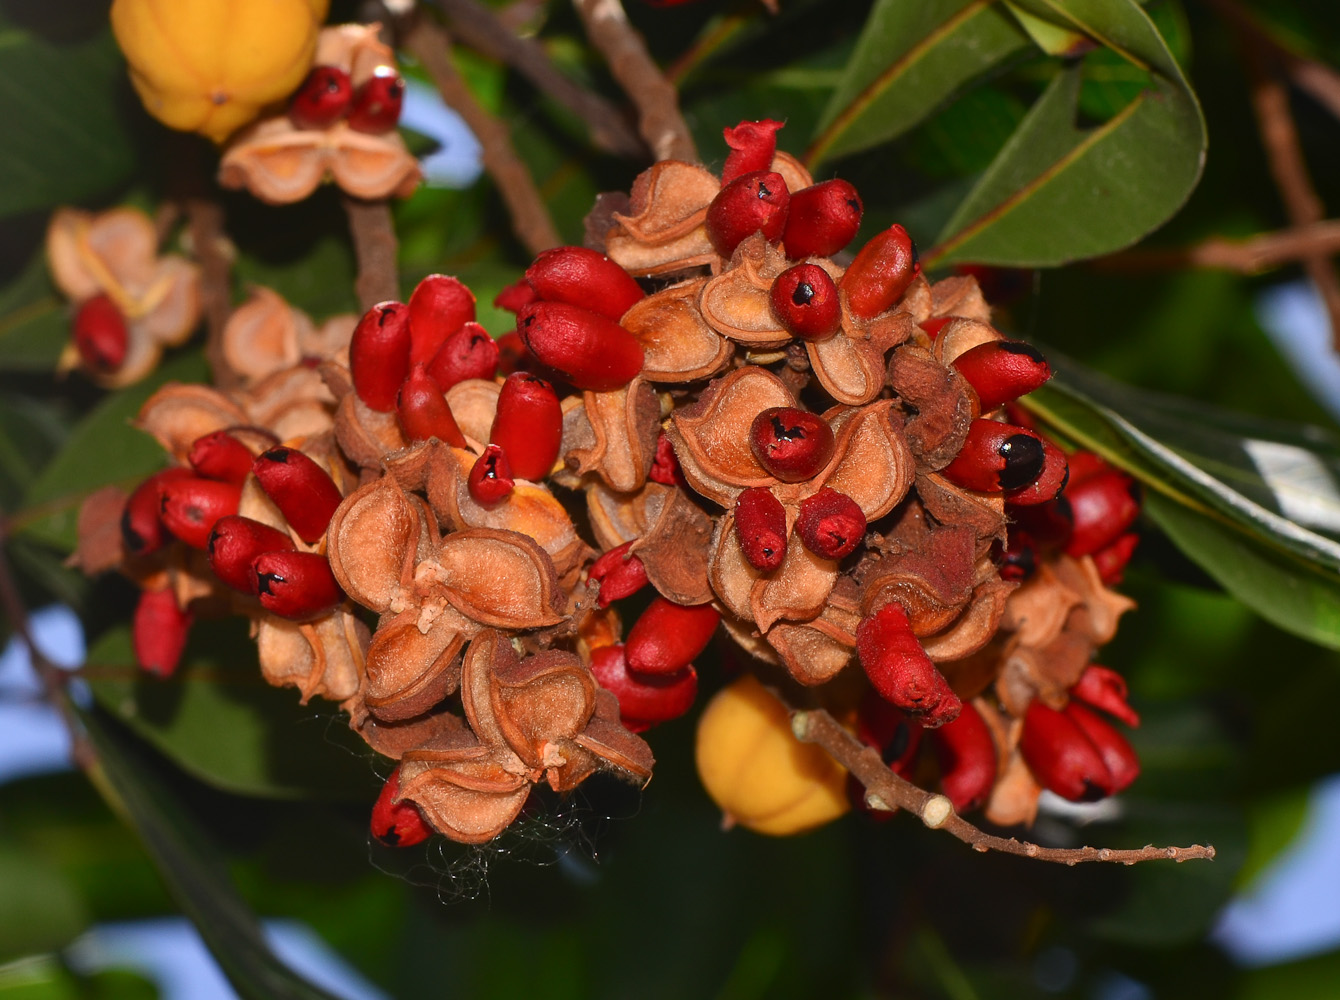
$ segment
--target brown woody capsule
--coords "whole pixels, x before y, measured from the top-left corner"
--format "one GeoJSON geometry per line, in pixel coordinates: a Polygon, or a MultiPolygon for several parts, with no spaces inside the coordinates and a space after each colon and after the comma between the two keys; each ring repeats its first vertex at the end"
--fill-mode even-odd
{"type": "Polygon", "coordinates": [[[469,379],[492,380],[498,368],[500,352],[499,345],[480,324],[470,321],[447,337],[427,366],[428,373],[443,392],[460,382],[469,379]]]}
{"type": "Polygon", "coordinates": [[[1070,691],[1071,696],[1078,699],[1119,719],[1127,725],[1135,727],[1140,724],[1139,715],[1128,704],[1128,689],[1124,678],[1115,671],[1097,664],[1090,664],[1081,675],[1079,680],[1070,691]]]}
{"type": "Polygon", "coordinates": [[[242,484],[251,470],[254,456],[250,449],[227,431],[221,430],[204,435],[193,442],[188,453],[188,461],[198,474],[207,478],[242,484]]]}
{"type": "Polygon", "coordinates": [[[399,389],[409,371],[411,343],[409,306],[399,302],[389,301],[375,305],[361,318],[352,335],[349,349],[351,377],[358,397],[371,409],[380,412],[392,412],[395,408],[399,389]]]}
{"type": "Polygon", "coordinates": [[[860,622],[856,635],[856,651],[866,675],[881,696],[904,711],[917,716],[927,728],[934,728],[953,720],[961,711],[962,703],[930,660],[911,629],[906,612],[898,603],[890,602],[860,622]]]}
{"type": "Polygon", "coordinates": [[[1071,717],[1035,700],[1027,708],[1019,747],[1029,769],[1042,786],[1071,801],[1095,801],[1112,794],[1115,788],[1113,777],[1099,750],[1071,717]]]}
{"type": "Polygon", "coordinates": [[[562,435],[563,414],[557,395],[547,381],[527,373],[517,373],[508,377],[499,393],[496,411],[490,434],[490,442],[502,448],[507,457],[513,477],[540,482],[549,474],[558,456],[562,435]]]}
{"type": "Polygon", "coordinates": [[[542,251],[526,271],[526,280],[540,299],[568,304],[589,310],[617,322],[631,306],[645,297],[645,293],[633,278],[620,266],[601,253],[584,247],[565,246],[542,251]]]}
{"type": "Polygon", "coordinates": [[[1018,341],[1000,340],[980,344],[955,358],[951,365],[967,380],[980,400],[980,412],[986,413],[1007,402],[1012,401],[1038,388],[1051,378],[1051,370],[1044,356],[1030,345],[1018,341]]]}
{"type": "Polygon", "coordinates": [[[858,232],[863,212],[863,204],[855,187],[845,180],[832,179],[792,193],[783,240],[786,256],[791,259],[802,259],[808,257],[831,257],[846,247],[858,232]]]}
{"type": "Polygon", "coordinates": [[[981,806],[993,790],[997,774],[997,756],[994,741],[984,720],[971,703],[964,703],[959,717],[933,731],[931,740],[941,772],[941,789],[959,813],[981,806]]]}
{"type": "Polygon", "coordinates": [[[261,605],[272,613],[289,620],[302,620],[314,617],[333,607],[343,599],[343,594],[331,571],[327,558],[319,553],[288,551],[273,551],[256,556],[252,567],[257,579],[257,592],[261,605]]]}
{"type": "Polygon", "coordinates": [[[409,847],[426,840],[432,832],[416,806],[409,800],[398,801],[400,768],[396,767],[391,773],[378,796],[371,814],[370,831],[379,842],[390,847],[409,847]]]}
{"type": "Polygon", "coordinates": [[[777,498],[766,488],[757,487],[743,490],[738,497],[734,513],[734,526],[741,549],[747,561],[759,571],[768,572],[777,569],[785,559],[788,537],[785,509],[777,498]]]}
{"type": "Polygon", "coordinates": [[[325,469],[307,455],[296,449],[281,446],[262,453],[253,464],[253,471],[266,495],[276,504],[288,523],[304,542],[314,545],[325,532],[330,520],[343,498],[338,488],[325,469]]]}
{"type": "Polygon", "coordinates": [[[776,133],[784,126],[783,122],[765,119],[756,121],[742,121],[735,126],[723,128],[723,136],[730,150],[722,170],[721,181],[724,185],[747,173],[769,170],[776,152],[776,133]]]}
{"type": "Polygon", "coordinates": [[[641,345],[628,331],[606,317],[566,303],[539,301],[524,308],[518,315],[518,332],[527,349],[542,363],[558,371],[577,388],[600,392],[620,388],[628,384],[642,369],[644,354],[641,345]]]}
{"type": "Polygon", "coordinates": [[[986,419],[977,419],[972,422],[960,452],[943,471],[944,477],[964,488],[987,492],[995,492],[1019,490],[1033,483],[1044,470],[1046,455],[1042,439],[1035,433],[1024,428],[986,419]]]}
{"type": "Polygon", "coordinates": [[[642,589],[649,581],[643,561],[628,551],[633,542],[630,541],[610,550],[599,557],[592,565],[588,574],[589,579],[600,584],[598,604],[601,608],[609,607],[610,602],[628,597],[642,589]]]}
{"type": "Polygon", "coordinates": [[[160,549],[171,537],[160,517],[162,505],[161,485],[168,481],[194,478],[189,470],[182,468],[170,468],[156,473],[145,480],[132,492],[123,511],[120,524],[123,541],[127,551],[132,555],[145,555],[160,549]]]}
{"type": "Polygon", "coordinates": [[[786,270],[775,279],[770,291],[772,310],[778,321],[792,335],[808,341],[821,341],[830,338],[838,331],[841,321],[841,310],[837,288],[831,277],[822,267],[812,264],[798,264],[786,270]]]}
{"type": "Polygon", "coordinates": [[[138,663],[142,669],[160,678],[170,677],[179,665],[193,620],[191,614],[178,606],[174,593],[170,587],[159,590],[141,592],[132,619],[132,646],[138,663]]]}
{"type": "Polygon", "coordinates": [[[220,580],[230,587],[241,592],[254,595],[258,592],[259,582],[253,564],[257,557],[268,552],[293,550],[295,545],[287,534],[253,519],[238,515],[229,515],[219,519],[210,534],[206,549],[211,569],[220,580]]]}
{"type": "Polygon", "coordinates": [[[482,507],[489,508],[497,506],[510,496],[514,487],[514,478],[506,455],[502,448],[495,444],[490,444],[474,463],[467,479],[467,488],[472,498],[482,507]]]}
{"type": "Polygon", "coordinates": [[[194,477],[187,477],[160,482],[160,516],[164,527],[176,537],[193,548],[205,550],[214,525],[222,517],[237,513],[242,489],[236,484],[194,477]]]}
{"type": "Polygon", "coordinates": [[[756,232],[761,232],[769,243],[780,241],[786,222],[790,194],[781,175],[770,171],[755,171],[739,176],[723,187],[708,207],[705,223],[708,236],[716,253],[729,259],[740,242],[756,232]]]}
{"type": "Polygon", "coordinates": [[[697,692],[697,676],[692,664],[670,674],[641,674],[628,669],[624,645],[619,644],[596,648],[592,653],[590,667],[598,683],[618,699],[621,722],[632,731],[639,732],[653,725],[679,717],[691,708],[697,692]]]}
{"type": "Polygon", "coordinates": [[[455,447],[464,448],[466,444],[464,437],[438,384],[427,372],[423,364],[415,364],[400,389],[397,408],[397,416],[402,429],[410,441],[425,441],[435,438],[455,447]]]}
{"type": "Polygon", "coordinates": [[[82,362],[88,370],[100,374],[112,374],[121,368],[128,353],[129,335],[124,316],[108,295],[100,294],[82,303],[75,315],[72,326],[73,342],[82,362]]]}
{"type": "Polygon", "coordinates": [[[411,365],[430,362],[449,337],[476,318],[476,300],[469,288],[453,276],[433,274],[424,278],[416,287],[409,300],[408,307],[411,344],[409,361],[411,365]]]}
{"type": "Polygon", "coordinates": [[[625,654],[629,668],[641,673],[663,675],[673,674],[690,665],[705,649],[720,620],[720,614],[709,604],[690,606],[679,605],[658,596],[642,614],[628,635],[625,654]]]}
{"type": "Polygon", "coordinates": [[[808,550],[826,559],[840,559],[853,552],[865,535],[866,518],[858,505],[848,495],[826,487],[801,503],[795,528],[808,550]]]}
{"type": "Polygon", "coordinates": [[[834,436],[828,424],[817,414],[791,407],[773,407],[764,410],[753,420],[750,433],[750,444],[755,457],[771,475],[784,482],[802,482],[813,477],[826,466],[834,451],[834,436]]]}
{"type": "Polygon", "coordinates": [[[916,248],[906,230],[900,225],[895,224],[866,243],[859,252],[840,280],[839,287],[846,293],[850,310],[859,318],[870,319],[889,309],[910,285],[919,271],[916,248]]]}

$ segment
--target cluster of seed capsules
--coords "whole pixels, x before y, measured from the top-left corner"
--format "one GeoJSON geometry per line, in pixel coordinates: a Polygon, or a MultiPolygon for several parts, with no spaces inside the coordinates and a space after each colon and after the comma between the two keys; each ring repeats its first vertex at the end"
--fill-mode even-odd
{"type": "MultiPolygon", "coordinates": [[[[339,700],[372,748],[398,762],[374,810],[373,832],[387,843],[414,844],[434,830],[467,843],[490,839],[513,821],[536,783],[565,792],[598,769],[645,781],[653,758],[638,733],[688,712],[697,695],[696,661],[721,630],[755,659],[767,678],[848,719],[901,773],[941,783],[956,805],[1011,822],[1028,820],[1042,786],[1076,800],[1119,791],[1138,770],[1128,744],[1087,705],[1134,723],[1119,676],[1090,662],[1129,603],[1109,589],[1131,552],[1138,499],[1123,475],[1088,457],[1068,467],[1064,453],[1009,407],[1051,375],[1040,353],[995,331],[976,281],[963,275],[930,284],[903,227],[891,225],[839,264],[862,219],[861,198],[845,180],[813,181],[797,161],[776,149],[776,121],[725,129],[730,151],[720,178],[700,165],[662,160],[639,177],[629,195],[602,195],[587,224],[590,245],[546,250],[497,304],[516,313],[517,330],[495,340],[475,320],[474,296],[454,277],[428,276],[406,301],[371,308],[351,334],[348,369],[329,360],[320,367],[331,395],[330,432],[280,444],[259,429],[215,428],[191,441],[185,465],[147,481],[126,506],[127,543],[160,529],[205,553],[215,575],[261,613],[298,623],[314,649],[303,670],[275,671],[260,648],[266,677],[339,700]],[[378,616],[375,630],[363,629],[355,604],[378,616]],[[861,670],[866,684],[828,683],[861,670]],[[620,612],[642,608],[626,634],[620,612]],[[939,774],[918,749],[936,748],[939,774]]],[[[144,665],[166,673],[170,657],[147,648],[148,627],[138,645],[144,665]]]]}

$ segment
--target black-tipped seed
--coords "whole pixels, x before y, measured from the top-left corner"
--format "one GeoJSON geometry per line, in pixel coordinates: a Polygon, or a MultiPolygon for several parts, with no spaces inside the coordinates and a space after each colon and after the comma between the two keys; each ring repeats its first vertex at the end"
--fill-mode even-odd
{"type": "Polygon", "coordinates": [[[1045,460],[1045,453],[1041,441],[1034,436],[1025,434],[1015,434],[1007,438],[997,450],[1004,463],[998,474],[1001,489],[1006,491],[1020,489],[1034,481],[1042,472],[1045,460]]]}

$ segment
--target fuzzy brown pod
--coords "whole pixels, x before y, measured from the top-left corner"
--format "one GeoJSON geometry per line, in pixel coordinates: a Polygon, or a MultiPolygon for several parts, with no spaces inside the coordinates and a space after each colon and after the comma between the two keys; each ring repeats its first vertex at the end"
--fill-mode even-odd
{"type": "Polygon", "coordinates": [[[974,556],[975,536],[971,529],[958,526],[928,527],[919,544],[900,553],[883,556],[863,571],[861,611],[869,615],[894,600],[906,610],[911,631],[920,638],[942,631],[957,619],[971,599],[977,580],[977,566],[974,556]]]}
{"type": "Polygon", "coordinates": [[[720,181],[703,167],[675,160],[663,160],[639,174],[630,192],[627,213],[612,212],[613,226],[604,233],[604,250],[608,256],[636,278],[677,272],[715,263],[719,260],[707,235],[705,224],[707,208],[720,189],[720,181]]]}
{"type": "Polygon", "coordinates": [[[355,701],[362,685],[370,634],[346,603],[308,623],[295,623],[268,614],[256,619],[253,626],[262,674],[270,685],[298,687],[303,705],[316,695],[340,703],[355,719],[364,714],[355,701]]]}
{"type": "Polygon", "coordinates": [[[761,233],[756,233],[740,242],[722,273],[706,282],[700,294],[699,308],[706,323],[719,334],[754,350],[782,348],[792,340],[792,334],[783,328],[773,310],[770,293],[774,280],[790,265],[783,252],[768,242],[761,233]]]}
{"type": "Polygon", "coordinates": [[[951,320],[941,328],[936,338],[932,351],[937,361],[946,366],[951,365],[960,356],[970,350],[983,344],[1005,339],[1003,334],[987,323],[975,319],[959,317],[951,320]]]}
{"type": "Polygon", "coordinates": [[[699,298],[709,279],[697,278],[671,285],[648,296],[632,306],[621,318],[620,324],[636,338],[645,352],[641,377],[653,382],[684,383],[710,377],[724,371],[729,365],[734,354],[734,344],[709,326],[698,307],[699,298]]]}
{"type": "Polygon", "coordinates": [[[998,766],[998,777],[984,809],[985,816],[992,823],[1003,826],[1020,825],[1031,825],[1036,817],[1041,788],[1024,762],[1018,746],[1022,731],[1022,718],[1009,716],[997,709],[989,698],[976,698],[973,703],[986,724],[996,746],[998,766]]]}
{"type": "Polygon", "coordinates": [[[1003,494],[988,494],[966,490],[953,484],[937,473],[917,474],[915,482],[915,490],[925,511],[941,524],[966,526],[972,528],[977,538],[974,554],[979,559],[985,557],[996,543],[1005,544],[1007,524],[1003,494]]]}
{"type": "Polygon", "coordinates": [[[825,390],[838,402],[850,405],[859,405],[873,401],[884,388],[887,355],[890,349],[904,342],[911,336],[914,324],[908,314],[900,312],[885,314],[868,323],[859,323],[844,305],[842,326],[838,334],[825,340],[806,342],[805,347],[812,370],[825,390]]]}
{"type": "Polygon", "coordinates": [[[694,606],[710,602],[715,598],[708,579],[708,553],[713,531],[712,519],[680,489],[662,487],[668,491],[656,517],[628,550],[643,561],[649,582],[663,596],[676,604],[694,606]]]}
{"type": "Polygon", "coordinates": [[[394,412],[384,413],[374,411],[361,401],[355,392],[349,391],[340,399],[335,411],[333,427],[341,449],[352,462],[364,470],[379,471],[386,455],[403,450],[408,445],[394,412]]]}
{"type": "Polygon", "coordinates": [[[930,315],[935,317],[954,316],[976,320],[984,324],[990,324],[991,310],[982,293],[977,279],[970,275],[953,275],[930,285],[930,315]]]}
{"type": "Polygon", "coordinates": [[[80,505],[76,526],[77,542],[75,550],[66,561],[66,565],[80,569],[86,576],[93,576],[122,566],[127,557],[121,525],[121,519],[129,495],[120,486],[110,485],[90,493],[80,505]]]}
{"type": "Polygon", "coordinates": [[[941,364],[928,350],[908,342],[893,351],[888,363],[887,382],[910,411],[905,423],[906,438],[921,468],[936,472],[948,465],[962,448],[972,419],[976,398],[966,380],[953,369],[941,364]]]}
{"type": "Polygon", "coordinates": [[[476,452],[482,452],[484,447],[489,441],[492,424],[496,415],[500,386],[497,382],[479,379],[468,379],[453,385],[444,394],[453,416],[467,441],[476,452]]]}
{"type": "Polygon", "coordinates": [[[237,398],[247,412],[252,423],[267,428],[280,440],[311,437],[333,431],[336,399],[320,372],[303,362],[290,367],[278,370],[237,393],[237,398]]]}
{"type": "Polygon", "coordinates": [[[993,563],[988,560],[981,560],[978,569],[978,580],[968,605],[950,626],[938,633],[922,638],[921,643],[928,657],[936,663],[963,659],[985,647],[995,636],[1009,596],[1018,587],[1015,582],[1001,580],[993,563]]]}
{"type": "Polygon", "coordinates": [[[318,328],[305,313],[291,306],[273,290],[260,286],[252,287],[248,301],[233,311],[225,325],[222,336],[222,352],[225,363],[245,383],[257,382],[274,373],[297,365],[306,358],[329,360],[348,367],[348,344],[357,320],[351,313],[331,317],[318,328]]]}
{"type": "Polygon", "coordinates": [[[157,391],[142,405],[132,425],[154,437],[178,465],[187,465],[187,457],[191,446],[198,438],[215,431],[251,423],[249,416],[242,407],[219,391],[204,385],[169,382],[157,391]]]}
{"type": "Polygon", "coordinates": [[[595,472],[612,490],[631,493],[642,486],[653,461],[660,430],[660,403],[654,389],[639,375],[625,387],[606,392],[583,392],[582,419],[565,417],[562,451],[564,459],[581,477],[595,472]]]}

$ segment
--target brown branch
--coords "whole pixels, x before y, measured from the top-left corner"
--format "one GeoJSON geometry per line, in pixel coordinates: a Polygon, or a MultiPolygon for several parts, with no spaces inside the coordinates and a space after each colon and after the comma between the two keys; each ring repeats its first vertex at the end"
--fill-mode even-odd
{"type": "Polygon", "coordinates": [[[492,58],[505,63],[530,80],[535,87],[572,111],[587,124],[594,144],[606,151],[629,159],[642,160],[648,156],[648,149],[614,104],[585,88],[558,70],[541,44],[535,40],[518,36],[505,25],[494,11],[473,0],[434,0],[435,4],[448,18],[452,34],[465,44],[492,58]]]}
{"type": "Polygon", "coordinates": [[[400,293],[396,259],[398,246],[388,203],[384,200],[365,201],[346,194],[342,198],[354,245],[358,273],[355,282],[355,290],[362,309],[366,310],[379,302],[398,299],[400,293]]]}
{"type": "Polygon", "coordinates": [[[1133,851],[1086,847],[1074,849],[1050,848],[1027,842],[987,834],[956,814],[948,798],[940,794],[928,792],[898,776],[883,762],[875,749],[863,744],[844,728],[825,710],[796,710],[786,705],[791,714],[793,732],[801,741],[817,744],[860,781],[867,791],[866,802],[873,808],[887,810],[899,808],[915,814],[929,827],[946,831],[980,852],[995,851],[1072,866],[1080,862],[1100,861],[1130,864],[1149,860],[1168,859],[1178,861],[1215,858],[1215,849],[1211,846],[1194,845],[1184,848],[1147,846],[1133,851]]]}
{"type": "Polygon", "coordinates": [[[514,232],[532,255],[562,242],[542,197],[528,169],[515,150],[507,127],[487,112],[478,102],[450,60],[451,40],[446,31],[426,17],[419,17],[408,25],[404,37],[407,49],[419,60],[432,78],[446,103],[460,114],[481,144],[481,158],[486,169],[495,182],[511,216],[514,232]]]}
{"type": "Polygon", "coordinates": [[[678,92],[652,59],[641,36],[631,25],[619,0],[573,0],[573,4],[582,20],[590,40],[604,56],[612,74],[638,109],[640,132],[658,159],[675,159],[697,162],[696,147],[678,105],[678,92]]]}
{"type": "Polygon", "coordinates": [[[192,250],[201,268],[201,299],[206,322],[206,337],[205,354],[216,384],[225,389],[235,386],[238,378],[227,363],[223,349],[224,330],[232,308],[231,279],[232,247],[224,232],[224,209],[214,194],[195,193],[184,199],[192,250]]]}
{"type": "Polygon", "coordinates": [[[1332,256],[1340,252],[1340,220],[1326,220],[1309,225],[1261,234],[1242,240],[1214,237],[1188,247],[1163,249],[1137,249],[1111,255],[1096,261],[1096,267],[1105,270],[1134,271],[1157,271],[1186,267],[1218,269],[1248,274],[1258,274],[1284,265],[1318,256],[1332,256]]]}

